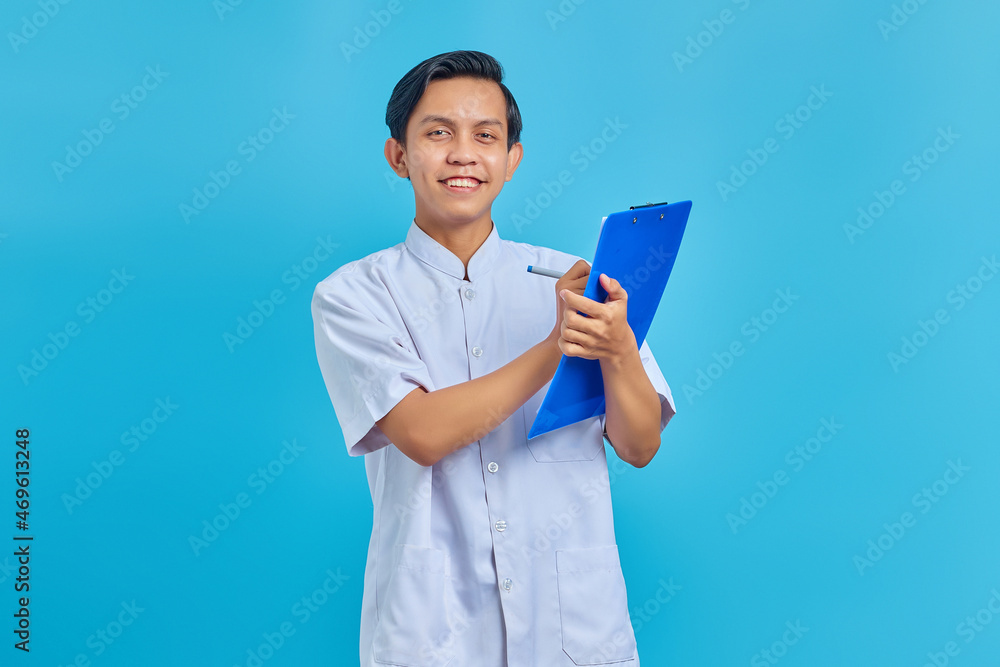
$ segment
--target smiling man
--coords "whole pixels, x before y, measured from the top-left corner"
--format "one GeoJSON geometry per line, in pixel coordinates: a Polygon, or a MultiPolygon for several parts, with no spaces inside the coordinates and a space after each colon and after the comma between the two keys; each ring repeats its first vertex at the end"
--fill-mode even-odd
{"type": "Polygon", "coordinates": [[[365,574],[360,630],[361,665],[496,667],[600,665],[639,666],[614,530],[604,437],[622,460],[644,467],[658,450],[661,432],[675,412],[672,395],[645,341],[640,348],[626,320],[627,294],[615,279],[600,277],[609,297],[601,304],[582,296],[590,270],[586,260],[552,249],[501,239],[491,216],[492,204],[522,160],[521,117],[496,60],[480,51],[458,51],[435,56],[414,67],[396,84],[387,106],[385,157],[396,174],[412,181],[416,211],[404,242],[343,265],[316,286],[312,304],[317,358],[350,455],[364,457],[374,510],[365,574]],[[607,413],[527,440],[527,435],[562,354],[599,360],[604,381],[607,413]],[[532,264],[567,272],[556,281],[525,271],[532,264]]]}

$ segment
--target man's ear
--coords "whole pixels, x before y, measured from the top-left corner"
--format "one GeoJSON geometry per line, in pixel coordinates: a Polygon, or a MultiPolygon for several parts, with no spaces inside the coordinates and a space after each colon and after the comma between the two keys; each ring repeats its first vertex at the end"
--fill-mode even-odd
{"type": "Polygon", "coordinates": [[[386,142],[384,148],[384,153],[387,161],[392,169],[400,177],[409,178],[408,169],[405,162],[405,148],[394,138],[390,137],[386,142]]]}
{"type": "Polygon", "coordinates": [[[519,142],[512,145],[508,153],[505,182],[510,181],[523,156],[523,145],[519,142]]]}

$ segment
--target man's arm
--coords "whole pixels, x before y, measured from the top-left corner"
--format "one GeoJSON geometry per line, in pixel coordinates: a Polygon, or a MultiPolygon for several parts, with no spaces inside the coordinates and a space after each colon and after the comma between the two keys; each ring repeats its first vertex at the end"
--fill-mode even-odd
{"type": "Polygon", "coordinates": [[[609,295],[603,304],[570,292],[565,293],[564,323],[559,345],[565,354],[590,359],[599,359],[603,378],[606,403],[605,431],[618,456],[635,467],[644,467],[659,449],[661,412],[659,398],[643,367],[635,337],[627,321],[627,293],[616,280],[602,274],[601,282],[609,295]]]}
{"type": "Polygon", "coordinates": [[[618,357],[601,359],[600,364],[603,377],[606,403],[605,431],[612,446],[621,459],[636,467],[642,467],[649,463],[658,450],[660,443],[661,402],[645,371],[633,336],[631,350],[618,357]]]}
{"type": "MultiPolygon", "coordinates": [[[[547,338],[504,366],[482,377],[431,392],[420,386],[409,393],[376,423],[389,440],[407,456],[420,465],[432,466],[445,456],[485,436],[511,415],[553,377],[562,354],[557,342],[562,322],[563,309],[558,307],[555,327],[547,338]]],[[[589,265],[581,259],[556,282],[556,294],[563,290],[582,295],[589,275],[589,265]]]]}
{"type": "Polygon", "coordinates": [[[553,377],[562,354],[554,337],[550,336],[506,365],[482,377],[431,392],[419,387],[410,392],[385,416],[376,423],[390,441],[406,455],[421,466],[432,466],[445,456],[485,436],[511,415],[553,377]]]}

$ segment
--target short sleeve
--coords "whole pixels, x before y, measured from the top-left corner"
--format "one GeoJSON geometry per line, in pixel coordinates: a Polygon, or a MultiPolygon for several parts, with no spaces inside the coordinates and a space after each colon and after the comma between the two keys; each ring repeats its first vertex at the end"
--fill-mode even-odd
{"type": "Polygon", "coordinates": [[[421,385],[428,391],[433,391],[428,369],[413,349],[409,336],[401,336],[402,326],[395,327],[380,320],[353,297],[349,288],[337,288],[325,281],[316,286],[311,305],[314,328],[316,352],[321,372],[341,428],[349,456],[361,456],[391,443],[375,422],[384,417],[402,398],[421,385]]]}
{"type": "MultiPolygon", "coordinates": [[[[660,398],[661,411],[660,418],[660,431],[662,432],[670,420],[676,413],[674,400],[670,389],[645,339],[639,349],[640,358],[647,376],[660,398]]],[[[606,435],[606,413],[600,417],[602,428],[606,435]]]]}

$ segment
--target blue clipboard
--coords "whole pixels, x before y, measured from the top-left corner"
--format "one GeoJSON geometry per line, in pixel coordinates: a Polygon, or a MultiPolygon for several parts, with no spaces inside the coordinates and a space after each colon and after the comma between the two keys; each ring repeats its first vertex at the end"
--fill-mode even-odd
{"type": "MultiPolygon", "coordinates": [[[[584,294],[588,298],[603,303],[609,294],[598,282],[601,272],[619,281],[628,294],[627,319],[640,348],[644,341],[669,278],[686,225],[691,207],[690,200],[669,204],[659,204],[636,207],[612,214],[604,221],[584,294]]],[[[528,434],[528,439],[577,422],[604,414],[606,408],[602,375],[599,360],[563,355],[528,434]]]]}

